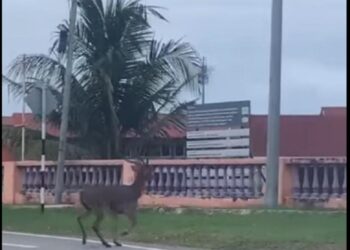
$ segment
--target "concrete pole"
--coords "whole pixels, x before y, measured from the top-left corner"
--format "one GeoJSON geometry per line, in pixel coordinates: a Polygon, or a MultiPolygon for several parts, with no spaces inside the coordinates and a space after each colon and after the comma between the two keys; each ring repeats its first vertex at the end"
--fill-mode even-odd
{"type": "Polygon", "coordinates": [[[77,0],[71,0],[71,6],[69,22],[68,46],[67,57],[67,62],[63,94],[63,102],[61,122],[60,131],[59,143],[58,162],[56,178],[55,193],[55,203],[57,204],[61,203],[62,197],[63,188],[64,165],[65,157],[66,139],[68,124],[69,107],[71,86],[71,76],[73,64],[73,46],[74,42],[75,26],[77,10],[77,0]]]}
{"type": "Polygon", "coordinates": [[[22,114],[21,121],[22,119],[21,137],[21,160],[24,161],[25,159],[25,96],[26,86],[25,79],[23,79],[22,96],[22,114]]]}
{"type": "Polygon", "coordinates": [[[269,95],[268,131],[267,132],[267,177],[266,184],[265,205],[270,208],[276,208],[278,205],[278,186],[279,164],[280,124],[280,96],[281,74],[281,62],[282,28],[282,0],[272,0],[272,9],[271,32],[270,78],[269,95]]]}
{"type": "Polygon", "coordinates": [[[203,59],[201,70],[201,74],[200,78],[201,76],[202,88],[202,104],[205,104],[205,92],[206,76],[206,72],[207,74],[206,67],[206,61],[204,56],[203,59]]]}
{"type": "MultiPolygon", "coordinates": [[[[22,119],[21,137],[21,160],[24,161],[25,159],[25,105],[26,107],[25,100],[26,89],[25,74],[25,68],[23,68],[22,77],[23,82],[22,91],[22,114],[21,121],[22,119]]],[[[26,56],[23,56],[23,60],[25,57],[26,56]]]]}

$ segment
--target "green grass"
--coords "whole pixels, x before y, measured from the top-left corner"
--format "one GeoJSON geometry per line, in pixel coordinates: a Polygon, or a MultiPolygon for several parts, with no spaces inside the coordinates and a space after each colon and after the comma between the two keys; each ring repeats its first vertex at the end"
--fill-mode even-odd
{"type": "MultiPolygon", "coordinates": [[[[179,214],[167,212],[161,213],[148,209],[149,210],[141,210],[138,216],[138,224],[133,232],[121,240],[160,244],[190,246],[196,248],[248,250],[257,249],[270,250],[274,249],[293,250],[341,250],[346,249],[346,213],[315,214],[307,213],[270,213],[266,212],[243,215],[224,213],[205,214],[199,211],[190,211],[179,214]]],[[[3,222],[3,230],[8,230],[37,233],[81,236],[76,219],[77,212],[74,208],[56,209],[47,209],[44,215],[40,214],[39,209],[27,208],[18,208],[3,206],[2,214],[3,222]]],[[[111,217],[107,216],[102,225],[102,230],[107,239],[112,237],[112,229],[115,222],[111,217]]],[[[89,238],[96,238],[90,229],[94,218],[90,218],[85,223],[88,229],[89,238]]],[[[120,233],[128,224],[125,218],[121,216],[118,226],[120,233]]]]}

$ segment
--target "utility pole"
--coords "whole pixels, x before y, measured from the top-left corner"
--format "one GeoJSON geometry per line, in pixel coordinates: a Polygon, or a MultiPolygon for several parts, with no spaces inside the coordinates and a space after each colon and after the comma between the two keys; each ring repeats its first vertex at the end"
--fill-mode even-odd
{"type": "MultiPolygon", "coordinates": [[[[23,83],[22,90],[22,114],[21,121],[22,119],[21,137],[21,160],[24,161],[25,159],[25,110],[26,106],[25,101],[26,89],[26,85],[25,70],[26,70],[24,65],[23,64],[22,79],[23,83]]],[[[23,56],[23,59],[25,59],[25,56],[23,56]]]]}
{"type": "MultiPolygon", "coordinates": [[[[25,159],[25,97],[26,87],[25,78],[23,75],[22,97],[22,114],[21,121],[22,119],[21,137],[21,160],[24,161],[25,159]]],[[[23,74],[24,76],[24,71],[23,74]]]]}
{"type": "Polygon", "coordinates": [[[207,83],[208,77],[208,71],[206,62],[206,58],[204,56],[203,59],[201,67],[201,71],[199,77],[200,82],[202,85],[202,104],[206,103],[205,102],[205,84],[207,83]]]}
{"type": "Polygon", "coordinates": [[[61,203],[62,194],[64,186],[63,180],[64,172],[65,151],[66,145],[66,139],[68,124],[69,107],[71,86],[71,76],[73,64],[73,48],[75,32],[75,26],[77,10],[77,0],[72,0],[71,5],[69,23],[68,44],[67,61],[66,72],[64,80],[63,99],[62,115],[61,119],[60,132],[59,143],[58,162],[56,175],[55,196],[55,203],[57,204],[61,203]]]}
{"type": "Polygon", "coordinates": [[[267,172],[266,184],[265,205],[270,208],[276,208],[278,205],[278,186],[279,164],[279,155],[280,133],[280,102],[281,68],[281,59],[282,37],[282,0],[272,0],[272,9],[271,32],[270,71],[269,101],[268,125],[267,137],[267,164],[266,168],[267,172]]]}

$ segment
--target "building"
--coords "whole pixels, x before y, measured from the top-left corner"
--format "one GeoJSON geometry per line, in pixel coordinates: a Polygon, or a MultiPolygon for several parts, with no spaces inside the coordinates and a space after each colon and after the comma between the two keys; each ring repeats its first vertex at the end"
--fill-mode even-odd
{"type": "MultiPolygon", "coordinates": [[[[311,115],[281,115],[280,156],[318,156],[322,157],[331,156],[346,156],[346,107],[324,107],[319,114],[311,115]]],[[[151,154],[153,157],[172,158],[184,158],[186,153],[186,131],[173,127],[168,127],[170,138],[160,138],[154,141],[154,145],[151,146],[152,150],[151,154]]],[[[267,115],[250,115],[250,135],[251,155],[254,157],[266,156],[267,130],[267,115]]],[[[2,122],[3,126],[10,126],[17,127],[22,125],[21,120],[21,114],[16,113],[9,117],[2,117],[2,122]]],[[[124,152],[130,156],[137,146],[137,138],[129,135],[124,138],[124,152]]],[[[40,131],[40,122],[36,121],[32,114],[26,114],[26,128],[31,130],[40,131]]],[[[59,128],[50,125],[46,127],[49,136],[58,138],[59,132],[59,128]]]]}

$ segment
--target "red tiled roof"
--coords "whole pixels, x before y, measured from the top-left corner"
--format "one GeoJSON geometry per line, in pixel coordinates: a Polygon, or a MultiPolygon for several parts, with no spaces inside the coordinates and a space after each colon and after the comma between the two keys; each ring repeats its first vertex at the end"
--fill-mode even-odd
{"type": "MultiPolygon", "coordinates": [[[[22,122],[22,114],[20,113],[14,113],[12,116],[2,117],[2,125],[12,126],[16,127],[20,127],[23,125],[22,122]]],[[[26,128],[31,130],[40,131],[41,129],[41,125],[40,121],[36,120],[35,119],[34,115],[31,113],[25,113],[25,126],[26,128]]],[[[55,137],[59,137],[59,133],[60,133],[59,127],[54,126],[53,124],[47,123],[46,128],[47,134],[48,134],[55,137]]],[[[74,136],[70,133],[68,133],[68,138],[74,136]]]]}
{"type": "MultiPolygon", "coordinates": [[[[346,107],[323,107],[320,115],[281,115],[280,122],[281,133],[280,138],[280,156],[346,156],[346,107]]],[[[253,156],[266,156],[267,128],[267,115],[251,115],[250,120],[250,126],[251,148],[253,156]]],[[[3,117],[2,121],[4,125],[21,125],[21,114],[15,114],[11,117],[3,117]]],[[[167,131],[171,138],[177,139],[185,138],[186,132],[170,126],[167,131]]],[[[26,121],[26,127],[35,130],[40,130],[40,122],[35,121],[32,115],[28,114],[26,121]]],[[[53,126],[48,126],[47,129],[49,134],[53,136],[59,136],[59,129],[53,126]]],[[[127,137],[133,136],[130,133],[127,137]]]]}

